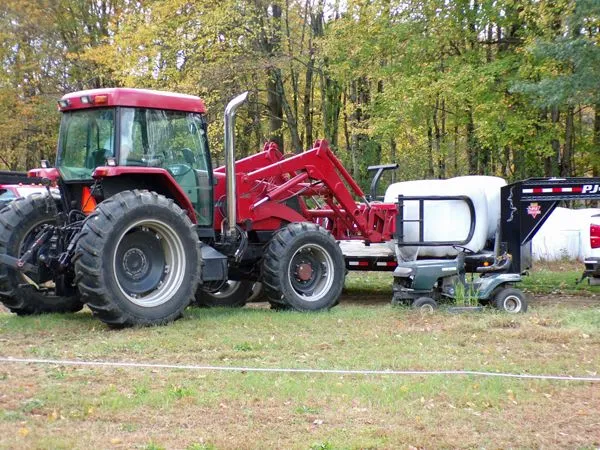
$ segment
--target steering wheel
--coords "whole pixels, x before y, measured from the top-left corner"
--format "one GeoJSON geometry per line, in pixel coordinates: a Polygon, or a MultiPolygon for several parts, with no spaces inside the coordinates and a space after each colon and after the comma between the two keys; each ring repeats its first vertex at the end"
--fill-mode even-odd
{"type": "Polygon", "coordinates": [[[453,248],[459,252],[463,252],[466,255],[472,255],[476,254],[476,252],[464,246],[458,245],[452,245],[453,248]]]}
{"type": "Polygon", "coordinates": [[[190,148],[184,147],[185,148],[177,149],[182,152],[184,160],[186,161],[186,163],[193,167],[196,163],[196,158],[194,153],[190,148]]]}
{"type": "Polygon", "coordinates": [[[112,156],[112,152],[110,150],[103,148],[99,148],[95,150],[88,156],[87,165],[89,168],[93,168],[106,165],[106,158],[112,156]]]}
{"type": "Polygon", "coordinates": [[[167,166],[166,169],[173,177],[180,177],[186,174],[192,170],[191,166],[186,164],[176,163],[177,164],[172,164],[167,166]]]}

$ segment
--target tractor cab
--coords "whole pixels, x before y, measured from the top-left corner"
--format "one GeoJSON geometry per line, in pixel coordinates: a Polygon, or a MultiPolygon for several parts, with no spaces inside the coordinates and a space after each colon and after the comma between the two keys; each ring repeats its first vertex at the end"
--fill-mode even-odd
{"type": "MultiPolygon", "coordinates": [[[[208,143],[204,104],[199,97],[146,90],[114,88],[83,91],[66,95],[59,102],[59,108],[63,114],[60,130],[56,166],[65,185],[90,185],[94,183],[96,168],[106,166],[148,168],[154,173],[167,172],[181,189],[193,207],[198,225],[212,226],[213,215],[212,172],[208,143]]],[[[136,188],[148,188],[142,183],[136,188]]]]}

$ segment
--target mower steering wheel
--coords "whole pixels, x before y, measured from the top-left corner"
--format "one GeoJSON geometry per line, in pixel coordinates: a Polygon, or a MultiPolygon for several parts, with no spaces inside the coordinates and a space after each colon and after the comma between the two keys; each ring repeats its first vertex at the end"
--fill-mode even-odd
{"type": "Polygon", "coordinates": [[[476,254],[476,252],[464,246],[458,245],[452,245],[453,248],[459,252],[463,252],[466,255],[472,255],[476,254]]]}

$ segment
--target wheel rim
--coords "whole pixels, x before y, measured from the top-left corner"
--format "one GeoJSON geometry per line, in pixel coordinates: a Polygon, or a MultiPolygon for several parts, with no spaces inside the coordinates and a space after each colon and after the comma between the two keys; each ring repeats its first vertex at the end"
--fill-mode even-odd
{"type": "Polygon", "coordinates": [[[240,289],[241,285],[241,281],[228,280],[224,285],[220,287],[218,291],[210,292],[212,296],[218,299],[226,298],[232,295],[238,290],[240,289]]]}
{"type": "Polygon", "coordinates": [[[329,291],[333,283],[334,275],[334,264],[331,256],[322,246],[315,244],[305,244],[297,249],[291,258],[288,270],[288,275],[291,286],[295,293],[305,301],[314,302],[319,300],[325,296],[329,291]]]}
{"type": "Polygon", "coordinates": [[[113,273],[119,289],[124,296],[131,302],[141,307],[153,307],[161,305],[169,301],[178,290],[182,284],[186,269],[185,251],[182,241],[173,229],[164,222],[154,219],[145,219],[130,225],[118,238],[115,254],[113,260],[113,273]]]}
{"type": "Polygon", "coordinates": [[[425,305],[421,305],[419,309],[422,313],[425,313],[430,314],[434,312],[434,309],[433,305],[429,304],[423,304],[425,305]]]}
{"type": "Polygon", "coordinates": [[[503,303],[503,307],[505,311],[510,312],[518,312],[521,310],[522,304],[521,300],[518,296],[514,295],[509,295],[504,299],[503,303]]]}

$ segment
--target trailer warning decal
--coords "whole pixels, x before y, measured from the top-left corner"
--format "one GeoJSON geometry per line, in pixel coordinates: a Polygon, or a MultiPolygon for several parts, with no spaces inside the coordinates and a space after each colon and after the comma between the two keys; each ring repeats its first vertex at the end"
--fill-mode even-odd
{"type": "Polygon", "coordinates": [[[582,186],[560,187],[540,187],[526,188],[522,189],[522,194],[541,194],[564,193],[589,194],[597,194],[600,190],[600,185],[596,184],[587,184],[582,186]]]}
{"type": "Polygon", "coordinates": [[[530,204],[527,208],[527,213],[535,219],[537,218],[537,216],[541,214],[541,206],[537,203],[530,203],[530,204]]]}

